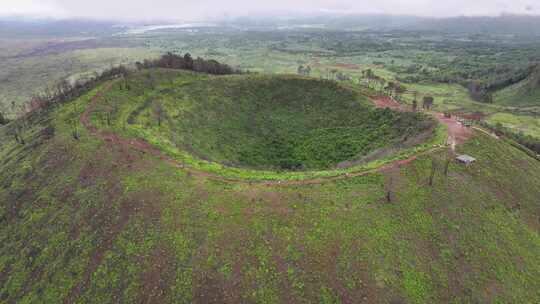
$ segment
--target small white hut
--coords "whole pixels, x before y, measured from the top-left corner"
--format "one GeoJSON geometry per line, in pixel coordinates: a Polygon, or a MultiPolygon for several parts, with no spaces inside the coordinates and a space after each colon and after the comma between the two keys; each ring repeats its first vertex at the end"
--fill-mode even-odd
{"type": "Polygon", "coordinates": [[[474,157],[467,155],[459,155],[457,158],[458,161],[464,164],[469,165],[477,161],[476,160],[474,157]]]}

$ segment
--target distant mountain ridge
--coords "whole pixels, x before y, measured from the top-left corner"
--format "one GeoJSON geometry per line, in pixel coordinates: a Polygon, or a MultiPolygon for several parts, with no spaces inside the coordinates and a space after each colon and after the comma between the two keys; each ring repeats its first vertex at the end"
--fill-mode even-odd
{"type": "Polygon", "coordinates": [[[440,18],[394,15],[330,15],[326,14],[317,16],[284,18],[276,17],[250,18],[238,18],[225,22],[226,24],[254,28],[271,28],[282,27],[299,28],[314,25],[331,30],[400,30],[433,31],[452,33],[482,33],[505,34],[534,35],[540,35],[540,16],[528,15],[504,15],[493,17],[482,16],[474,17],[458,17],[440,18]]]}
{"type": "Polygon", "coordinates": [[[424,30],[429,29],[446,32],[457,32],[464,33],[468,32],[485,33],[510,34],[540,35],[540,16],[518,15],[503,15],[496,17],[459,17],[440,19],[426,19],[421,21],[416,24],[411,26],[412,29],[424,30]]]}
{"type": "MultiPolygon", "coordinates": [[[[439,18],[399,15],[365,15],[322,14],[316,15],[238,17],[225,20],[211,21],[222,26],[254,30],[278,30],[289,29],[308,30],[317,29],[354,31],[354,30],[392,31],[396,30],[409,31],[427,31],[462,34],[467,33],[475,34],[482,33],[493,34],[540,35],[540,16],[532,15],[518,15],[506,14],[494,17],[484,16],[439,18]]],[[[103,35],[112,34],[125,30],[126,27],[141,23],[124,23],[114,21],[83,19],[41,19],[18,17],[0,17],[0,36],[59,35],[103,35]]],[[[164,23],[155,21],[155,25],[164,23]]],[[[145,21],[144,25],[152,25],[145,21]]]]}

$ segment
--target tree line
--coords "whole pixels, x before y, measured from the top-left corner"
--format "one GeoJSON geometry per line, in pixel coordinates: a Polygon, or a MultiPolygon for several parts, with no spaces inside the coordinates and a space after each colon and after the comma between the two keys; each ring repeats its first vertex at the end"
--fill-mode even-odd
{"type": "Polygon", "coordinates": [[[194,60],[188,52],[183,56],[177,55],[170,52],[155,60],[145,60],[142,62],[136,62],[137,69],[158,68],[164,68],[188,70],[198,72],[217,75],[222,75],[237,74],[241,73],[239,70],[235,69],[230,66],[211,59],[209,60],[199,57],[194,60]]]}
{"type": "Polygon", "coordinates": [[[540,83],[536,80],[540,79],[540,64],[536,63],[532,63],[525,69],[507,77],[490,82],[472,81],[468,83],[467,87],[472,98],[477,101],[489,103],[493,103],[493,93],[504,88],[528,79],[527,84],[527,89],[530,90],[540,87],[540,83]]]}
{"type": "Polygon", "coordinates": [[[120,66],[112,67],[103,71],[100,73],[96,73],[88,79],[80,80],[73,82],[64,79],[58,82],[54,87],[46,89],[45,91],[32,97],[29,103],[28,103],[24,112],[28,113],[38,109],[42,109],[57,104],[61,104],[75,99],[85,94],[91,90],[100,82],[120,77],[126,77],[129,73],[129,69],[121,64],[120,66]]]}
{"type": "Polygon", "coordinates": [[[482,126],[492,130],[499,136],[503,136],[509,138],[522,145],[539,155],[540,155],[540,140],[530,135],[527,135],[522,132],[516,132],[511,129],[504,126],[500,123],[494,124],[489,124],[485,122],[479,122],[482,126]]]}

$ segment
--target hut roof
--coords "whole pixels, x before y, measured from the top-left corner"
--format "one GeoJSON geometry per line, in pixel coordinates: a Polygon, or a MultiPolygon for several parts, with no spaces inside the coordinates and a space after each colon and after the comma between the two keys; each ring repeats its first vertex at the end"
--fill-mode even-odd
{"type": "Polygon", "coordinates": [[[461,162],[466,163],[472,163],[476,161],[477,160],[473,157],[468,155],[460,155],[456,158],[461,162]]]}

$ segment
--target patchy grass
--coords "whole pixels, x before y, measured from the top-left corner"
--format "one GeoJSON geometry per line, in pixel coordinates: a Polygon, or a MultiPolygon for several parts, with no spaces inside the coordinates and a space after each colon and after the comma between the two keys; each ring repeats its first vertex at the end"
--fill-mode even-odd
{"type": "Polygon", "coordinates": [[[6,134],[8,126],[1,128],[0,213],[0,301],[26,303],[44,302],[57,303],[69,299],[74,302],[103,303],[150,301],[177,303],[206,303],[214,301],[271,303],[280,302],[310,303],[399,302],[422,303],[445,302],[535,302],[540,296],[540,242],[539,231],[540,163],[507,143],[479,134],[457,150],[478,158],[477,162],[468,168],[451,161],[448,177],[441,172],[447,153],[443,151],[420,157],[414,162],[392,170],[311,186],[274,186],[216,181],[193,175],[148,155],[93,138],[79,125],[77,119],[94,92],[78,100],[32,118],[24,133],[28,143],[20,145],[6,134]],[[433,164],[438,167],[432,188],[427,185],[433,164]],[[48,127],[56,129],[53,136],[44,137],[42,130],[48,127]],[[74,124],[80,129],[80,141],[71,136],[74,124]],[[386,199],[389,190],[393,199],[389,204],[386,199]]]}

